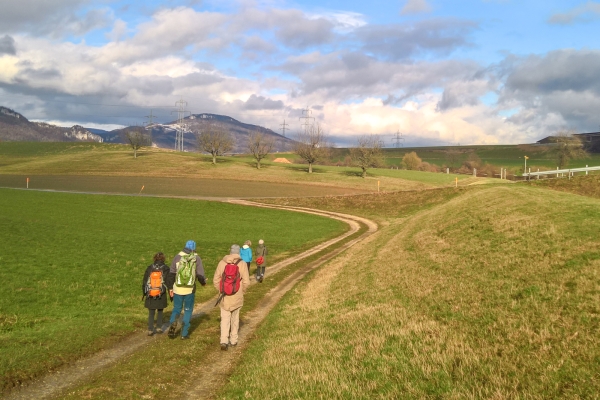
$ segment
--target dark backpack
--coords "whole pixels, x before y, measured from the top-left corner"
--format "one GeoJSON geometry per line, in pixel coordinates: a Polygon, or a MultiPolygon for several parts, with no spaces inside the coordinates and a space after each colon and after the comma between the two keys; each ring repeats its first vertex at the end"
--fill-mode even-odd
{"type": "Polygon", "coordinates": [[[239,259],[233,264],[229,263],[225,265],[224,271],[221,278],[220,287],[220,295],[215,306],[221,301],[224,296],[229,296],[233,295],[239,291],[241,283],[241,275],[239,269],[238,263],[243,260],[239,259]]]}

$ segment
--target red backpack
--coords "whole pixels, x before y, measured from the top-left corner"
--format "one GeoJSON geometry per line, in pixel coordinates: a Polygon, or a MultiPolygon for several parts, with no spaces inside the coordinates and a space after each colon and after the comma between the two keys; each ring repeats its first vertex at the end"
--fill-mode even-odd
{"type": "Polygon", "coordinates": [[[232,295],[238,292],[240,287],[241,281],[241,276],[239,270],[238,264],[241,260],[241,259],[232,264],[228,263],[225,267],[222,276],[220,284],[220,293],[226,295],[232,295]]]}
{"type": "Polygon", "coordinates": [[[238,263],[243,260],[239,259],[233,264],[229,263],[225,266],[224,271],[221,278],[220,285],[220,295],[215,306],[219,303],[224,296],[228,296],[233,295],[239,291],[241,283],[241,278],[238,263]]]}

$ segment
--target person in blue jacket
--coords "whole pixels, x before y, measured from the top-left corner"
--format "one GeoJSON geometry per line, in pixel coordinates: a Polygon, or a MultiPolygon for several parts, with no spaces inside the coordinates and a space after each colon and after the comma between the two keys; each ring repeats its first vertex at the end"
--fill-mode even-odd
{"type": "Polygon", "coordinates": [[[251,246],[252,244],[250,240],[246,240],[244,244],[240,250],[240,256],[245,263],[246,261],[246,263],[248,267],[248,271],[250,274],[250,265],[253,259],[251,246]]]}

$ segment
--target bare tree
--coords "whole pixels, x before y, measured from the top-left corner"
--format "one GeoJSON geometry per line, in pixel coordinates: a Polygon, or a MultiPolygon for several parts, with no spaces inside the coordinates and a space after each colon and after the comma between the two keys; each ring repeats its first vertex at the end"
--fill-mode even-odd
{"type": "Polygon", "coordinates": [[[586,158],[588,155],[584,148],[583,144],[580,139],[573,135],[574,131],[561,131],[555,136],[554,140],[556,144],[555,152],[556,156],[557,166],[561,169],[567,166],[572,159],[586,158]]]}
{"type": "Polygon", "coordinates": [[[273,138],[268,136],[261,132],[257,131],[249,135],[248,144],[248,149],[256,161],[257,163],[257,169],[261,169],[261,160],[267,156],[271,152],[273,148],[275,143],[273,138]]]}
{"type": "Polygon", "coordinates": [[[446,159],[450,168],[455,169],[460,163],[461,153],[458,149],[454,148],[451,148],[446,151],[446,159]]]}
{"type": "Polygon", "coordinates": [[[221,156],[232,149],[234,144],[234,140],[228,131],[222,126],[214,124],[211,124],[206,126],[203,131],[197,134],[197,139],[198,147],[200,151],[208,153],[212,155],[212,163],[216,165],[216,157],[221,156]]]}
{"type": "Polygon", "coordinates": [[[350,148],[350,156],[352,160],[352,164],[362,169],[362,177],[365,178],[367,169],[370,168],[379,166],[381,164],[382,152],[382,143],[377,135],[366,135],[358,138],[357,145],[356,147],[350,148]]]}
{"type": "Polygon", "coordinates": [[[312,168],[313,164],[329,156],[330,150],[325,133],[318,123],[306,129],[305,131],[297,135],[296,141],[293,145],[293,151],[304,160],[308,163],[309,167],[308,173],[312,173],[312,168]]]}
{"type": "Polygon", "coordinates": [[[134,152],[134,158],[137,158],[137,151],[143,147],[152,145],[152,137],[151,132],[148,132],[145,128],[141,127],[129,127],[124,130],[124,134],[127,141],[130,145],[134,152]]]}

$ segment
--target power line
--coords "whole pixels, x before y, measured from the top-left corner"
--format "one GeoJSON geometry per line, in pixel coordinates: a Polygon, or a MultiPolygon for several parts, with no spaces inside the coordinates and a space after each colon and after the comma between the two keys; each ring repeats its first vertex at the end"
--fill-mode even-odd
{"type": "Polygon", "coordinates": [[[307,107],[307,108],[302,110],[302,116],[298,118],[301,120],[305,120],[300,125],[304,127],[305,132],[307,132],[312,124],[311,125],[311,120],[315,120],[315,118],[311,116],[312,112],[312,110],[311,110],[307,107]]]}
{"type": "Polygon", "coordinates": [[[282,130],[283,136],[286,137],[286,133],[285,135],[286,130],[286,126],[290,126],[289,125],[288,123],[287,125],[284,118],[283,124],[281,124],[279,125],[283,127],[279,129],[282,130]]]}
{"type": "Polygon", "coordinates": [[[175,149],[177,151],[184,151],[183,145],[184,133],[187,127],[187,125],[183,123],[187,112],[191,115],[190,111],[186,109],[188,102],[182,99],[182,98],[175,103],[178,108],[178,111],[171,111],[178,113],[178,117],[176,134],[175,149]]]}
{"type": "Polygon", "coordinates": [[[395,135],[395,137],[391,140],[394,141],[395,141],[395,148],[404,147],[405,138],[403,137],[401,132],[398,129],[398,131],[395,135]]]}

